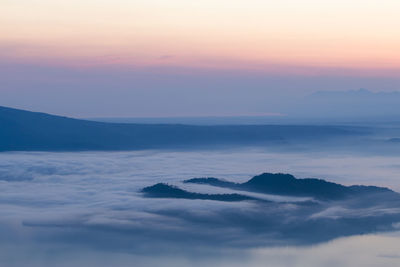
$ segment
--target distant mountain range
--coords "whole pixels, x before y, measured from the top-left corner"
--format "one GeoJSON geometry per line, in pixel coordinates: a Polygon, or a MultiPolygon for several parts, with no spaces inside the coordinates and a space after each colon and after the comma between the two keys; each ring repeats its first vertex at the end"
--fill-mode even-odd
{"type": "Polygon", "coordinates": [[[314,118],[323,117],[327,119],[332,118],[342,120],[367,119],[373,121],[378,119],[391,120],[397,120],[400,115],[400,92],[395,91],[391,92],[374,92],[364,89],[358,89],[360,90],[336,91],[319,91],[307,96],[299,101],[291,107],[287,113],[292,116],[296,116],[314,118]]]}
{"type": "Polygon", "coordinates": [[[0,151],[71,151],[94,150],[129,150],[173,148],[206,147],[241,145],[281,144],[300,141],[312,142],[337,137],[352,136],[366,133],[365,129],[352,127],[326,126],[274,125],[236,125],[200,126],[173,124],[145,124],[111,123],[82,120],[4,107],[0,107],[0,151]]]}

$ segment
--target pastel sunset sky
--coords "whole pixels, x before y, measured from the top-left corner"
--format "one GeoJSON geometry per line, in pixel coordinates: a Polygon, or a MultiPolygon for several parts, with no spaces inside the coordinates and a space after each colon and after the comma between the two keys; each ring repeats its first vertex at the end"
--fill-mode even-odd
{"type": "MultiPolygon", "coordinates": [[[[64,102],[71,104],[72,99],[86,100],[89,96],[98,101],[111,101],[112,105],[124,106],[124,99],[118,100],[118,95],[134,98],[140,102],[162,95],[173,89],[178,96],[175,104],[192,101],[190,97],[204,91],[215,93],[215,99],[198,105],[205,105],[216,102],[232,87],[235,92],[240,92],[238,84],[247,84],[247,91],[256,90],[258,97],[273,98],[281,92],[304,92],[308,90],[356,89],[363,87],[373,90],[395,90],[399,88],[400,62],[400,1],[394,0],[282,0],[278,1],[260,0],[205,0],[199,1],[177,0],[68,0],[0,0],[0,66],[3,70],[0,78],[3,85],[0,89],[1,105],[36,108],[46,111],[81,116],[99,115],[110,116],[159,116],[168,108],[158,105],[159,109],[151,112],[140,108],[127,108],[115,113],[100,112],[100,107],[94,104],[82,110],[76,100],[76,112],[60,105],[57,96],[64,95],[64,102]],[[210,84],[205,83],[201,90],[198,81],[213,80],[210,84]],[[37,95],[52,103],[47,105],[37,95]],[[107,97],[111,91],[115,93],[114,98],[107,97]],[[168,82],[179,78],[182,83],[168,82]]],[[[183,108],[173,111],[168,115],[207,115],[197,109],[189,111],[183,108]]],[[[235,111],[228,108],[226,114],[217,109],[208,115],[247,114],[244,107],[235,111]]],[[[248,113],[274,112],[274,110],[253,111],[248,113]]]]}

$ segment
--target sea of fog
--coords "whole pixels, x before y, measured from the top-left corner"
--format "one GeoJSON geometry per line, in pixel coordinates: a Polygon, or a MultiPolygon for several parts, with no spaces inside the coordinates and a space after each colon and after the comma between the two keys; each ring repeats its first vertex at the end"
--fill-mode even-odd
{"type": "MultiPolygon", "coordinates": [[[[140,190],[144,187],[160,182],[168,183],[192,191],[204,193],[226,193],[228,189],[183,184],[182,180],[197,177],[216,177],[238,182],[243,182],[258,174],[265,172],[277,172],[290,173],[299,178],[317,177],[347,185],[358,184],[384,186],[400,192],[400,154],[387,156],[368,154],[329,152],[271,152],[267,150],[247,149],[232,150],[99,152],[54,153],[46,152],[0,152],[0,266],[205,266],[395,266],[400,264],[400,235],[396,232],[380,232],[351,236],[341,236],[325,242],[294,243],[289,240],[277,240],[269,245],[264,240],[277,237],[260,235],[247,229],[224,228],[226,217],[234,221],[236,217],[218,216],[228,210],[242,211],[244,217],[259,208],[248,202],[232,203],[204,200],[162,199],[144,198],[140,190]],[[221,228],[211,230],[201,218],[213,218],[213,223],[221,228]]],[[[296,220],[296,215],[291,214],[292,206],[286,205],[287,220],[296,220]]],[[[325,213],[340,217],[341,211],[336,209],[325,213]]]]}

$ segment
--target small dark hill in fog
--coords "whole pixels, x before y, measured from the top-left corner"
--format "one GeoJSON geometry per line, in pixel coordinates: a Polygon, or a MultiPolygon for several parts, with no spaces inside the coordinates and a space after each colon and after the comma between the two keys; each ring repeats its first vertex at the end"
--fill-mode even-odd
{"type": "Polygon", "coordinates": [[[248,181],[243,183],[235,183],[217,179],[218,178],[195,178],[183,181],[187,183],[205,184],[239,190],[271,194],[293,196],[302,196],[313,197],[317,199],[330,200],[337,200],[346,198],[379,193],[396,195],[396,193],[387,188],[371,186],[364,186],[360,185],[348,186],[326,181],[322,179],[308,178],[302,179],[298,179],[291,175],[279,173],[275,174],[271,173],[264,173],[254,177],[248,181]]]}
{"type": "Polygon", "coordinates": [[[257,199],[251,197],[238,194],[206,194],[189,192],[185,190],[181,189],[177,187],[162,183],[159,183],[152,186],[146,187],[142,189],[142,191],[146,197],[161,198],[174,198],[193,199],[212,200],[223,201],[227,201],[229,202],[234,201],[253,200],[257,199]]]}
{"type": "MultiPolygon", "coordinates": [[[[237,241],[237,236],[244,240],[248,240],[242,244],[246,247],[253,242],[267,243],[274,244],[274,238],[278,245],[287,244],[315,244],[336,238],[345,236],[375,233],[382,231],[397,231],[396,223],[400,221],[400,195],[386,188],[371,186],[346,186],[319,179],[298,179],[289,174],[276,173],[265,173],[256,176],[243,183],[235,183],[215,178],[194,178],[183,182],[192,184],[191,188],[196,188],[196,184],[203,184],[229,188],[239,191],[235,194],[202,194],[186,191],[176,187],[164,184],[156,184],[142,190],[144,197],[166,198],[165,200],[180,199],[173,203],[172,209],[162,205],[158,207],[153,201],[152,212],[164,216],[187,223],[202,237],[207,236],[207,246],[216,241],[224,230],[238,229],[242,235],[230,235],[226,242],[237,241]],[[207,199],[225,201],[236,201],[227,206],[216,202],[192,204],[184,201],[187,199],[207,199]],[[243,191],[258,192],[249,196],[256,197],[250,202],[243,205],[240,201],[250,199],[243,191]],[[213,207],[219,207],[218,212],[203,212],[206,206],[213,207]],[[260,193],[301,197],[307,198],[295,198],[260,195],[260,193]],[[219,230],[209,235],[205,235],[210,228],[219,230]],[[177,209],[181,203],[185,203],[181,209],[177,209]],[[201,211],[197,208],[201,205],[201,211]]],[[[180,240],[187,240],[186,230],[180,240]]],[[[177,241],[177,236],[174,232],[173,239],[177,241]]],[[[207,187],[202,186],[203,190],[207,187]]]]}
{"type": "Polygon", "coordinates": [[[72,151],[95,150],[129,150],[152,149],[180,149],[200,147],[235,146],[249,145],[278,144],[321,141],[336,137],[357,136],[366,132],[364,128],[329,126],[274,125],[241,125],[201,126],[170,124],[132,124],[99,122],[75,119],[64,117],[3,107],[0,107],[0,151],[72,151]]]}

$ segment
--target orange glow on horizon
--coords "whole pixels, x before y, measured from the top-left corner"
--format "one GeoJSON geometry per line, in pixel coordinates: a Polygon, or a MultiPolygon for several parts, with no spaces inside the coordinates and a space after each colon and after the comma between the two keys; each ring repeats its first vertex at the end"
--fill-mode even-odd
{"type": "Polygon", "coordinates": [[[357,0],[349,1],[285,0],[279,1],[207,0],[192,4],[182,0],[114,1],[63,1],[51,0],[31,1],[25,0],[17,1],[5,0],[0,11],[0,59],[13,62],[42,63],[71,66],[100,66],[113,65],[138,67],[155,66],[170,66],[253,70],[280,73],[324,69],[328,72],[337,69],[351,69],[360,73],[383,75],[398,75],[400,68],[400,18],[400,1],[357,0]]]}

